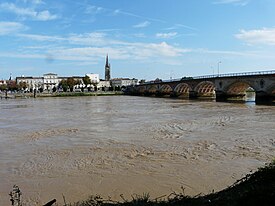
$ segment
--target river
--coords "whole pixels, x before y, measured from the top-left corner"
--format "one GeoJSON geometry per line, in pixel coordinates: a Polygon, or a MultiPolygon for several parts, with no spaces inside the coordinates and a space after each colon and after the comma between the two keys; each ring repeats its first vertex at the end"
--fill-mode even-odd
{"type": "Polygon", "coordinates": [[[248,173],[269,162],[275,157],[275,107],[269,106],[259,106],[254,104],[224,103],[201,101],[192,101],[176,99],[124,96],[101,96],[96,97],[17,99],[0,100],[0,205],[10,205],[8,194],[14,184],[18,184],[23,193],[23,201],[28,205],[42,205],[55,197],[59,203],[63,203],[63,194],[68,202],[85,199],[92,194],[99,194],[106,198],[111,197],[116,200],[121,200],[120,193],[130,200],[132,194],[150,193],[152,198],[170,194],[172,191],[181,192],[181,187],[185,188],[185,193],[191,195],[204,194],[225,188],[248,173]]]}

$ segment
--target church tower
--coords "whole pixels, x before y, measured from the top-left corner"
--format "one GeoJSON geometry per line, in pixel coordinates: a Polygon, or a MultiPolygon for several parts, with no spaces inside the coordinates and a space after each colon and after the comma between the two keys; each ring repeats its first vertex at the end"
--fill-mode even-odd
{"type": "Polygon", "coordinates": [[[106,81],[110,81],[110,77],[111,79],[110,75],[110,71],[111,67],[109,62],[108,59],[108,53],[106,57],[105,72],[105,79],[106,81]]]}

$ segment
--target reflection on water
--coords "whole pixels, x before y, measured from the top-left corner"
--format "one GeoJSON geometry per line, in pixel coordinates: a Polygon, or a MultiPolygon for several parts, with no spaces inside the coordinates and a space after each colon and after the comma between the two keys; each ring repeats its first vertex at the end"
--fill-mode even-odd
{"type": "Polygon", "coordinates": [[[44,203],[54,198],[62,202],[62,192],[70,202],[85,198],[91,194],[101,194],[118,199],[120,194],[129,195],[136,193],[150,192],[150,196],[158,196],[169,193],[183,186],[188,194],[206,193],[226,187],[245,174],[271,160],[275,155],[274,128],[275,107],[259,106],[252,104],[236,104],[172,99],[120,96],[107,97],[49,98],[19,100],[15,99],[0,101],[0,205],[9,205],[9,200],[7,195],[13,184],[18,184],[23,191],[25,201],[44,203]]]}

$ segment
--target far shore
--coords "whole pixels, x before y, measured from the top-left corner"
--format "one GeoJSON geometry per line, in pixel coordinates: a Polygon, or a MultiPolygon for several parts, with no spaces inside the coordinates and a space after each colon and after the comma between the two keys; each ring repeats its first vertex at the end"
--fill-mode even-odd
{"type": "Polygon", "coordinates": [[[34,96],[34,93],[17,93],[7,94],[7,96],[6,96],[3,94],[1,95],[1,99],[10,98],[31,98],[38,97],[36,98],[43,97],[68,97],[87,96],[104,96],[117,95],[121,95],[125,94],[121,91],[98,91],[96,92],[63,92],[45,93],[36,93],[34,96]]]}

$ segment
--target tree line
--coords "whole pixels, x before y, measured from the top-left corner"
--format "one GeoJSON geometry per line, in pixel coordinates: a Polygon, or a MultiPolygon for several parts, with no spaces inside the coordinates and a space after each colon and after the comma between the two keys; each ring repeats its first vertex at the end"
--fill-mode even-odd
{"type": "MultiPolygon", "coordinates": [[[[82,78],[82,82],[80,79],[77,80],[72,77],[70,77],[66,79],[61,80],[57,86],[55,86],[51,89],[53,93],[54,92],[59,91],[69,92],[67,91],[73,92],[76,85],[84,85],[84,87],[82,86],[79,88],[83,93],[86,88],[90,92],[92,88],[87,86],[89,85],[93,85],[93,91],[97,91],[98,90],[97,83],[92,82],[90,78],[86,76],[82,78]]],[[[7,83],[5,84],[1,84],[0,87],[0,91],[26,91],[26,89],[30,87],[29,86],[27,82],[20,82],[17,84],[15,80],[9,80],[5,82],[7,83]]],[[[120,90],[124,88],[117,86],[116,87],[100,88],[103,91],[122,91],[120,90]]],[[[38,90],[41,94],[44,90],[41,84],[38,90]]],[[[31,89],[27,91],[29,92],[33,92],[33,88],[30,88],[31,89]]]]}

